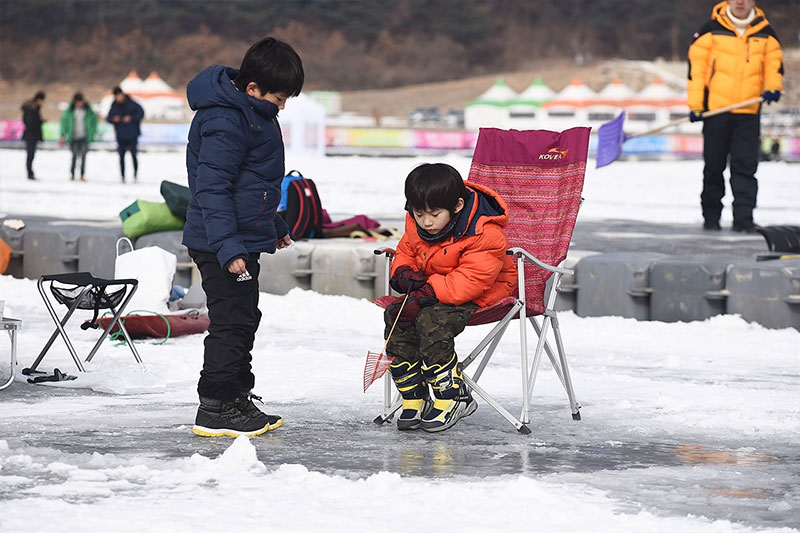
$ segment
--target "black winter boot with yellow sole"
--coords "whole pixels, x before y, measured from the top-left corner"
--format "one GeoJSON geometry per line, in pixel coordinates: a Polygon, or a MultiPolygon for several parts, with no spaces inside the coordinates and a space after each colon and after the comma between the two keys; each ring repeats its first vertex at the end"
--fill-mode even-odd
{"type": "Polygon", "coordinates": [[[435,400],[431,409],[421,418],[420,427],[427,432],[438,432],[446,430],[455,425],[460,419],[471,415],[476,411],[477,405],[462,377],[462,369],[454,353],[452,359],[444,365],[423,366],[425,379],[431,384],[435,400]]]}
{"type": "Polygon", "coordinates": [[[244,405],[243,396],[228,400],[223,400],[201,397],[193,432],[199,436],[214,437],[223,436],[236,437],[241,435],[250,436],[259,435],[282,425],[282,419],[273,420],[270,416],[265,414],[252,404],[252,409],[244,405]]]}
{"type": "Polygon", "coordinates": [[[431,407],[431,403],[427,384],[425,381],[420,362],[413,363],[403,362],[392,364],[389,370],[398,390],[403,398],[402,405],[402,411],[397,421],[398,430],[412,430],[419,429],[421,420],[431,407]]]}

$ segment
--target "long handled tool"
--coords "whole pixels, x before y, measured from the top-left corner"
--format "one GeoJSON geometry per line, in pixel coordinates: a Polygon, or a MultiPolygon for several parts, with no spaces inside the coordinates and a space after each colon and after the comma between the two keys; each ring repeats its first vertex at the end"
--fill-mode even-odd
{"type": "Polygon", "coordinates": [[[394,330],[397,324],[403,309],[408,299],[409,294],[407,292],[388,335],[382,350],[378,353],[368,351],[364,369],[363,382],[363,390],[366,391],[370,385],[382,377],[391,365],[395,358],[385,355],[385,351],[394,330]]]}
{"type": "MultiPolygon", "coordinates": [[[[623,143],[628,140],[637,137],[654,134],[663,130],[690,121],[688,116],[668,123],[650,130],[631,134],[624,133],[623,128],[626,114],[624,109],[621,114],[611,121],[601,126],[598,130],[598,140],[596,162],[597,169],[615,161],[620,155],[623,143]]],[[[740,108],[759,103],[763,101],[762,96],[751,99],[703,113],[702,118],[714,116],[740,108]]]]}

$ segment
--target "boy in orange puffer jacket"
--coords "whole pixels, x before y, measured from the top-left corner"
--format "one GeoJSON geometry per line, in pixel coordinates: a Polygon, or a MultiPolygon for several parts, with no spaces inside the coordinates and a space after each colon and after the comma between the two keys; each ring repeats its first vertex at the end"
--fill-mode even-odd
{"type": "Polygon", "coordinates": [[[516,268],[512,257],[506,254],[508,243],[503,230],[508,222],[508,210],[503,200],[489,188],[463,181],[457,170],[447,164],[423,164],[413,170],[406,179],[405,190],[407,215],[404,235],[398,244],[391,272],[390,285],[398,292],[409,296],[402,306],[403,297],[398,297],[385,309],[386,337],[400,312],[397,326],[386,348],[388,356],[395,357],[389,371],[403,399],[403,409],[398,421],[398,430],[421,429],[431,432],[442,431],[453,426],[459,419],[472,414],[478,407],[462,378],[462,373],[454,348],[454,337],[462,332],[473,313],[480,307],[487,307],[512,294],[517,280],[516,268]],[[431,404],[428,385],[432,386],[434,399],[431,404]]]}

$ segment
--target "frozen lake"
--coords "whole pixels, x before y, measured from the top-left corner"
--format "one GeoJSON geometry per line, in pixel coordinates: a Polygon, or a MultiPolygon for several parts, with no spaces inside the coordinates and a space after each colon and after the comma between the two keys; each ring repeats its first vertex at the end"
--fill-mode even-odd
{"type": "MultiPolygon", "coordinates": [[[[202,336],[175,338],[160,346],[147,342],[137,345],[149,371],[139,373],[127,348],[106,342],[91,365],[91,379],[81,376],[69,389],[16,383],[0,393],[0,531],[122,531],[135,527],[149,531],[195,531],[200,527],[286,531],[442,530],[485,531],[798,531],[800,520],[800,332],[793,329],[769,330],[727,314],[702,322],[667,324],[610,317],[582,318],[565,312],[560,319],[583,420],[572,421],[564,392],[547,362],[543,363],[533,397],[531,435],[520,435],[480,399],[478,412],[443,434],[406,433],[371,423],[382,405],[379,385],[362,394],[360,384],[365,352],[382,347],[381,312],[368,301],[295,290],[284,296],[262,294],[260,306],[264,314],[254,349],[256,393],[287,422],[282,429],[251,439],[203,439],[190,433],[196,406],[196,380],[202,359],[202,336]],[[404,518],[411,507],[415,526],[404,518]]],[[[24,177],[24,150],[0,150],[0,213],[108,219],[137,198],[157,200],[160,179],[185,182],[182,153],[143,153],[139,184],[118,184],[115,153],[89,153],[88,183],[69,183],[67,152],[39,152],[34,166],[41,179],[31,184],[24,177]]],[[[700,161],[679,162],[619,162],[587,175],[581,221],[613,219],[699,224],[700,161]]],[[[422,160],[344,157],[286,163],[316,180],[324,203],[333,214],[357,214],[396,219],[402,208],[402,184],[408,170],[422,160]]],[[[6,299],[6,315],[24,319],[19,355],[22,366],[30,365],[53,327],[32,281],[0,276],[0,298],[6,299]]],[[[800,167],[771,162],[761,166],[757,223],[797,223],[800,215],[800,167]]],[[[522,405],[515,331],[508,332],[480,383],[513,412],[522,405]]],[[[75,372],[64,345],[58,340],[44,365],[75,372]]],[[[457,352],[464,354],[486,333],[485,327],[474,327],[457,338],[457,352]]],[[[79,352],[87,353],[97,334],[70,329],[79,352]]],[[[467,174],[468,158],[443,158],[467,174]]],[[[0,338],[0,360],[8,359],[8,341],[0,338]]]]}

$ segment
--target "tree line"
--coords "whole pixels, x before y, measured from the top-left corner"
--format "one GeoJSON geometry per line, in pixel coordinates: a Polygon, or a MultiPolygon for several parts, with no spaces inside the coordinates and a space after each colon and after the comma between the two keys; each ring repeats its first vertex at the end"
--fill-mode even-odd
{"type": "MultiPolygon", "coordinates": [[[[393,87],[529,68],[541,59],[564,58],[582,62],[612,57],[631,59],[684,59],[694,31],[707,19],[715,1],[689,0],[658,2],[643,0],[270,0],[3,0],[0,10],[0,75],[3,79],[36,82],[80,82],[115,83],[132,68],[145,74],[154,69],[174,84],[184,84],[209,63],[237,65],[248,46],[263,35],[272,35],[292,43],[303,59],[310,87],[343,90],[393,87]]],[[[785,45],[797,46],[800,12],[799,0],[759,1],[785,45]]]]}

